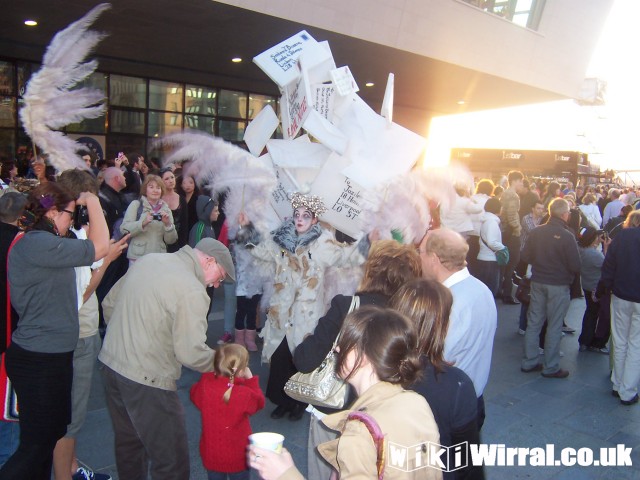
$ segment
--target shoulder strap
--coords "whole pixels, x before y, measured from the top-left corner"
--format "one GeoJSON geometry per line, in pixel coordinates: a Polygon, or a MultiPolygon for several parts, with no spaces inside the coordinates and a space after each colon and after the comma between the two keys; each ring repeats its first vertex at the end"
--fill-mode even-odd
{"type": "Polygon", "coordinates": [[[200,221],[197,223],[196,230],[196,245],[202,238],[202,237],[204,229],[204,222],[200,221]]]}
{"type": "Polygon", "coordinates": [[[495,253],[496,251],[491,248],[486,242],[482,236],[481,231],[479,235],[479,236],[481,240],[485,245],[488,248],[493,252],[495,253]]]}
{"type": "Polygon", "coordinates": [[[137,200],[139,204],[137,211],[136,219],[139,220],[141,215],[143,211],[143,203],[141,200],[137,200]]]}
{"type": "Polygon", "coordinates": [[[378,480],[382,480],[384,477],[385,464],[384,460],[385,458],[384,435],[376,420],[370,415],[362,411],[353,411],[348,414],[347,422],[352,420],[359,421],[365,425],[371,436],[376,450],[377,459],[376,464],[378,476],[378,480]]]}
{"type": "MultiPolygon", "coordinates": [[[[360,304],[360,300],[359,296],[355,295],[352,298],[349,310],[347,314],[348,314],[359,308],[360,304]]],[[[332,352],[333,350],[334,352],[338,342],[341,335],[342,329],[341,329],[335,339],[332,348],[332,352]]]]}

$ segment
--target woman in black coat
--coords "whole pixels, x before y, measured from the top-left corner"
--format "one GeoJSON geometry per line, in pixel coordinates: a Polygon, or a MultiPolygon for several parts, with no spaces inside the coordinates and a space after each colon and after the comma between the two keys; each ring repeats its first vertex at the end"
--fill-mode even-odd
{"type": "MultiPolygon", "coordinates": [[[[364,276],[356,294],[359,298],[359,306],[368,305],[386,306],[389,298],[406,282],[421,275],[421,263],[420,258],[414,247],[400,244],[392,239],[373,242],[365,267],[364,276]]],[[[320,365],[329,352],[341,329],[344,319],[348,313],[352,302],[352,296],[338,295],[332,299],[330,308],[324,317],[320,319],[313,333],[297,346],[293,356],[294,365],[301,372],[311,372],[320,365]]],[[[308,478],[330,478],[331,468],[318,453],[316,448],[319,444],[336,438],[337,433],[328,429],[319,421],[325,414],[336,413],[336,409],[314,408],[311,414],[308,447],[308,478]]]]}

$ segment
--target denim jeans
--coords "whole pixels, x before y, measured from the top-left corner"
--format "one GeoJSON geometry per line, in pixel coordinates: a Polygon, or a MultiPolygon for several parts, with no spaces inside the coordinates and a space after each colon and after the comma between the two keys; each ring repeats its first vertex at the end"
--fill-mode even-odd
{"type": "Polygon", "coordinates": [[[0,421],[0,468],[16,450],[18,446],[20,430],[18,422],[14,422],[0,421]]]}

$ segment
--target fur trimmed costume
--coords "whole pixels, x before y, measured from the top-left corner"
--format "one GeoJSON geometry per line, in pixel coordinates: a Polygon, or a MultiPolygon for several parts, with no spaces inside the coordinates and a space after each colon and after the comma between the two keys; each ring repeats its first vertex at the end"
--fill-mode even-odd
{"type": "Polygon", "coordinates": [[[268,321],[261,334],[264,339],[262,355],[263,361],[269,361],[273,353],[286,336],[288,345],[291,352],[301,343],[305,336],[313,332],[318,321],[325,313],[324,292],[324,278],[326,268],[334,266],[354,266],[364,264],[369,245],[368,238],[364,237],[360,242],[346,246],[336,241],[333,235],[316,224],[303,234],[297,236],[293,220],[288,220],[272,233],[272,238],[262,242],[251,250],[253,255],[262,261],[275,263],[274,291],[269,302],[268,321]]]}

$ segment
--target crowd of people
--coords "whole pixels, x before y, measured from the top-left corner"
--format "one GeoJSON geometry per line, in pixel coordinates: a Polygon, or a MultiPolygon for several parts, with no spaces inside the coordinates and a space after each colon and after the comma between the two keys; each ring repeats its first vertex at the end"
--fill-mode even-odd
{"type": "MultiPolygon", "coordinates": [[[[478,443],[485,418],[484,391],[489,379],[497,319],[496,302],[521,305],[518,331],[524,336],[521,371],[557,380],[570,374],[561,367],[560,339],[571,330],[563,322],[572,298],[584,297],[585,311],[579,341],[581,351],[612,355],[612,392],[624,406],[637,403],[640,377],[638,263],[640,214],[634,190],[587,188],[552,181],[538,185],[518,171],[509,172],[500,186],[485,178],[473,185],[455,184],[455,200],[441,211],[418,245],[404,245],[395,240],[379,240],[379,232],[368,232],[351,242],[336,241],[336,231],[319,220],[325,208],[321,197],[292,193],[290,217],[268,235],[260,234],[244,212],[237,219],[240,228],[231,235],[224,214],[224,199],[204,196],[187,170],[158,167],[132,151],[97,166],[88,154],[86,170],[71,170],[47,177],[45,156],[37,156],[29,166],[38,184],[25,193],[3,189],[0,201],[4,325],[3,362],[19,403],[19,442],[2,452],[0,478],[67,479],[109,479],[76,461],[74,440],[84,420],[96,357],[100,362],[107,404],[115,435],[116,464],[120,478],[189,479],[190,466],[184,410],[175,388],[183,366],[203,373],[191,390],[191,399],[202,414],[201,457],[210,479],[248,479],[251,466],[265,479],[302,478],[286,448],[280,455],[249,444],[250,416],[265,406],[265,395],[275,406],[270,418],[299,421],[309,410],[308,479],[367,477],[407,478],[392,469],[384,470],[388,441],[403,445],[478,443]],[[350,385],[350,399],[339,409],[309,406],[286,396],[285,385],[292,374],[317,369],[336,345],[337,375],[350,385]],[[328,298],[329,268],[360,268],[362,277],[357,288],[328,298]],[[207,343],[208,322],[212,319],[213,289],[224,286],[224,333],[213,349],[207,343]],[[265,393],[248,366],[249,353],[258,351],[270,368],[265,393]]],[[[408,478],[484,478],[483,468],[471,465],[454,472],[415,468],[408,478]]],[[[15,184],[16,166],[2,164],[3,186],[15,184]]],[[[0,428],[17,430],[17,423],[0,422],[0,428]]]]}

